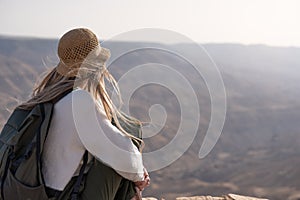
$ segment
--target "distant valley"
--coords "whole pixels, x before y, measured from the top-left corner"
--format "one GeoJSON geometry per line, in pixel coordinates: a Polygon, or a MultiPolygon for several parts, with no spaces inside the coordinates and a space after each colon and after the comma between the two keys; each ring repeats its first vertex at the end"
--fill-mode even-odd
{"type": "MultiPolygon", "coordinates": [[[[199,102],[201,113],[197,135],[193,143],[183,156],[167,167],[151,173],[151,186],[144,191],[145,196],[152,196],[170,199],[180,196],[211,195],[215,196],[230,193],[235,193],[260,197],[265,197],[276,200],[300,198],[300,143],[300,130],[299,126],[300,118],[300,48],[292,47],[274,47],[259,45],[220,44],[202,44],[218,67],[223,79],[227,96],[227,114],[222,134],[216,145],[209,155],[203,159],[198,159],[198,153],[209,123],[211,112],[210,108],[211,104],[208,90],[202,77],[187,63],[167,53],[156,50],[147,50],[135,51],[111,63],[109,69],[117,80],[134,66],[149,62],[158,63],[163,63],[175,69],[187,79],[193,87],[199,102]]],[[[56,56],[57,40],[53,39],[18,38],[0,36],[0,127],[1,129],[15,105],[28,98],[37,77],[48,68],[56,65],[58,61],[56,56]]],[[[161,104],[165,109],[168,115],[165,125],[158,134],[153,137],[145,139],[146,147],[144,152],[149,152],[162,147],[170,142],[174,137],[180,121],[180,114],[179,103],[174,94],[168,88],[157,85],[147,85],[140,88],[134,93],[130,102],[130,113],[143,121],[149,121],[148,109],[155,104],[161,104]]],[[[111,49],[112,54],[128,46],[134,48],[138,43],[117,41],[108,43],[104,42],[104,46],[111,49]]],[[[163,49],[180,49],[195,58],[198,52],[188,48],[188,44],[178,44],[169,46],[165,44],[157,44],[163,49]]],[[[200,55],[199,64],[206,66],[200,55]]],[[[147,77],[140,76],[136,79],[142,79],[147,77]]]]}

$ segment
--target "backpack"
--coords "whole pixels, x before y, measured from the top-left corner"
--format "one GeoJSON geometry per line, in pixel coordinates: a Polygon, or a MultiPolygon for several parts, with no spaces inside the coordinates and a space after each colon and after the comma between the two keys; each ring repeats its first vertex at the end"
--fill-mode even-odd
{"type": "MultiPolygon", "coordinates": [[[[43,177],[41,157],[45,140],[46,139],[52,116],[54,103],[71,91],[67,91],[58,98],[51,102],[41,103],[34,106],[31,110],[15,109],[2,129],[0,136],[0,178],[1,190],[0,200],[17,200],[21,199],[32,200],[43,200],[54,199],[47,196],[45,184],[43,177]]],[[[87,162],[87,150],[84,155],[83,164],[80,170],[80,173],[74,186],[71,195],[72,200],[78,198],[80,185],[87,162]]]]}

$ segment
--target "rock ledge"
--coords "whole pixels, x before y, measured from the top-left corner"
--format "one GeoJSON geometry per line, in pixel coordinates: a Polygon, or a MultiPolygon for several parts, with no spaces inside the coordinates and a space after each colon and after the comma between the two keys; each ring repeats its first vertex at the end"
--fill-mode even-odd
{"type": "MultiPolygon", "coordinates": [[[[175,199],[177,200],[267,200],[269,199],[245,196],[234,194],[227,194],[229,195],[224,195],[221,197],[203,196],[184,197],[179,197],[175,199]]],[[[158,200],[157,198],[149,197],[145,198],[142,199],[144,200],[158,200]]],[[[166,199],[161,199],[164,200],[166,199]]]]}

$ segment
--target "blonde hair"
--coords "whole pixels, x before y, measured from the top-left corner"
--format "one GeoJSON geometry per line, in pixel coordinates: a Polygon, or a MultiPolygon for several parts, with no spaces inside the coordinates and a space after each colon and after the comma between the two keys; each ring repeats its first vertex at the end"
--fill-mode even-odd
{"type": "MultiPolygon", "coordinates": [[[[70,77],[61,75],[57,72],[56,67],[49,71],[39,83],[33,88],[32,98],[18,107],[22,109],[29,109],[33,108],[37,104],[51,101],[74,88],[80,88],[88,91],[94,100],[96,105],[98,109],[104,109],[106,115],[109,120],[114,122],[117,128],[128,137],[139,144],[140,144],[140,150],[141,152],[144,146],[144,142],[140,138],[136,137],[124,130],[124,129],[120,124],[119,119],[123,120],[130,127],[133,125],[137,125],[141,128],[141,122],[137,119],[125,117],[114,104],[111,99],[111,98],[106,90],[105,84],[105,80],[112,85],[113,89],[121,101],[121,97],[118,85],[116,81],[106,68],[106,66],[102,63],[85,62],[81,64],[79,71],[76,76],[70,77]]],[[[70,69],[69,73],[73,73],[70,69]]]]}

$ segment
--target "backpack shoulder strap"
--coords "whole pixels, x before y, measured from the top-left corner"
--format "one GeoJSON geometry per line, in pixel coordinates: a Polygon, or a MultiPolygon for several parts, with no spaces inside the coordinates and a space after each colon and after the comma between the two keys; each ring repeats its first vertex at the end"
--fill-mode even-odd
{"type": "Polygon", "coordinates": [[[77,179],[73,188],[73,190],[71,196],[71,200],[77,200],[78,198],[80,187],[80,185],[82,181],[85,169],[87,164],[88,158],[88,151],[86,150],[83,156],[83,165],[81,167],[79,175],[77,179]]]}

